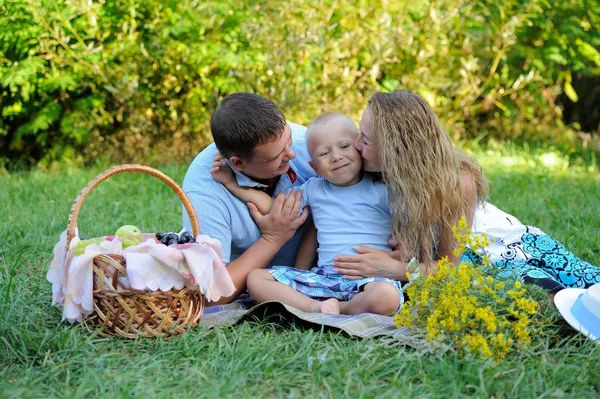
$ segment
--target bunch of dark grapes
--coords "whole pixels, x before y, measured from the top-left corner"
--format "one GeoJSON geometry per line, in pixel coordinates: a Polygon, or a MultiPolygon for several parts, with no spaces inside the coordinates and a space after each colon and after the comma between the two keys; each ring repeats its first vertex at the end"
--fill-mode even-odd
{"type": "Polygon", "coordinates": [[[165,245],[180,244],[195,242],[195,238],[190,232],[185,231],[180,234],[174,232],[168,233],[159,233],[161,232],[155,234],[157,240],[158,240],[165,245]]]}

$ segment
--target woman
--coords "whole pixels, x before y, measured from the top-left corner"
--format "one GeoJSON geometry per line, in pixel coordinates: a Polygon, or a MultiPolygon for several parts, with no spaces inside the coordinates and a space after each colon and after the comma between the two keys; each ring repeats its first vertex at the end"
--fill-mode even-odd
{"type": "Polygon", "coordinates": [[[388,188],[393,215],[394,236],[400,244],[400,250],[388,253],[360,246],[355,256],[339,256],[334,264],[339,272],[352,279],[379,276],[406,281],[407,262],[402,261],[414,257],[421,260],[420,267],[425,273],[435,272],[438,259],[446,256],[453,262],[459,260],[452,254],[456,245],[451,228],[464,216],[474,233],[485,233],[490,239],[491,244],[485,248],[493,262],[507,273],[514,273],[525,282],[538,284],[552,293],[566,287],[588,287],[600,281],[600,269],[578,258],[538,228],[525,225],[487,202],[487,183],[476,160],[453,145],[434,112],[421,97],[407,90],[399,90],[389,93],[376,93],[370,100],[360,123],[361,133],[354,144],[363,157],[363,169],[372,172],[379,172],[388,188]]]}

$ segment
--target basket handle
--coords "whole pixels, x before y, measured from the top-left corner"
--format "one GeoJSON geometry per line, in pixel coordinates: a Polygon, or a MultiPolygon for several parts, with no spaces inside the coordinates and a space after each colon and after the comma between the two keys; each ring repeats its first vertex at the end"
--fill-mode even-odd
{"type": "Polygon", "coordinates": [[[180,186],[168,176],[156,169],[144,165],[134,164],[124,164],[113,167],[103,172],[90,181],[79,193],[72,206],[69,216],[67,226],[67,248],[74,235],[81,208],[85,199],[93,189],[97,187],[102,182],[112,176],[120,173],[129,172],[142,172],[156,177],[168,185],[178,196],[186,210],[190,219],[194,236],[200,235],[199,222],[197,216],[189,198],[180,186]]]}

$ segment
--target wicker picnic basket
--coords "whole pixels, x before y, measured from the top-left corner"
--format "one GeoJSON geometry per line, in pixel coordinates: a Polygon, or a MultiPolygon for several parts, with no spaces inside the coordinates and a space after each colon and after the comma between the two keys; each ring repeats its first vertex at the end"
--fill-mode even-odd
{"type": "MultiPolygon", "coordinates": [[[[93,259],[93,285],[94,312],[84,320],[89,329],[100,329],[102,334],[134,338],[138,336],[157,337],[166,337],[180,334],[190,327],[198,324],[204,311],[204,298],[199,290],[191,290],[186,288],[167,291],[144,291],[132,289],[127,286],[126,262],[121,255],[99,255],[93,259]]],[[[141,172],[157,177],[165,183],[176,193],[183,204],[190,218],[194,237],[200,234],[198,218],[189,199],[181,187],[165,174],[148,166],[132,164],[123,164],[109,169],[95,177],[81,191],[74,202],[70,212],[67,228],[67,244],[74,237],[81,208],[85,199],[93,189],[105,180],[114,175],[126,172],[141,172]]]]}

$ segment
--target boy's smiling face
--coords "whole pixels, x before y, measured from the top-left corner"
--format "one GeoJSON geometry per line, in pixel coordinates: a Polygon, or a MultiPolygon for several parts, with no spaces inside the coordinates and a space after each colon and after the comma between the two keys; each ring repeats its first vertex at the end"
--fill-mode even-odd
{"type": "Polygon", "coordinates": [[[361,179],[361,171],[362,165],[360,153],[353,147],[353,142],[359,134],[357,129],[353,122],[347,117],[340,116],[316,126],[312,127],[307,140],[308,150],[312,159],[311,164],[316,173],[324,178],[328,181],[337,186],[350,186],[358,183],[361,179]]]}

